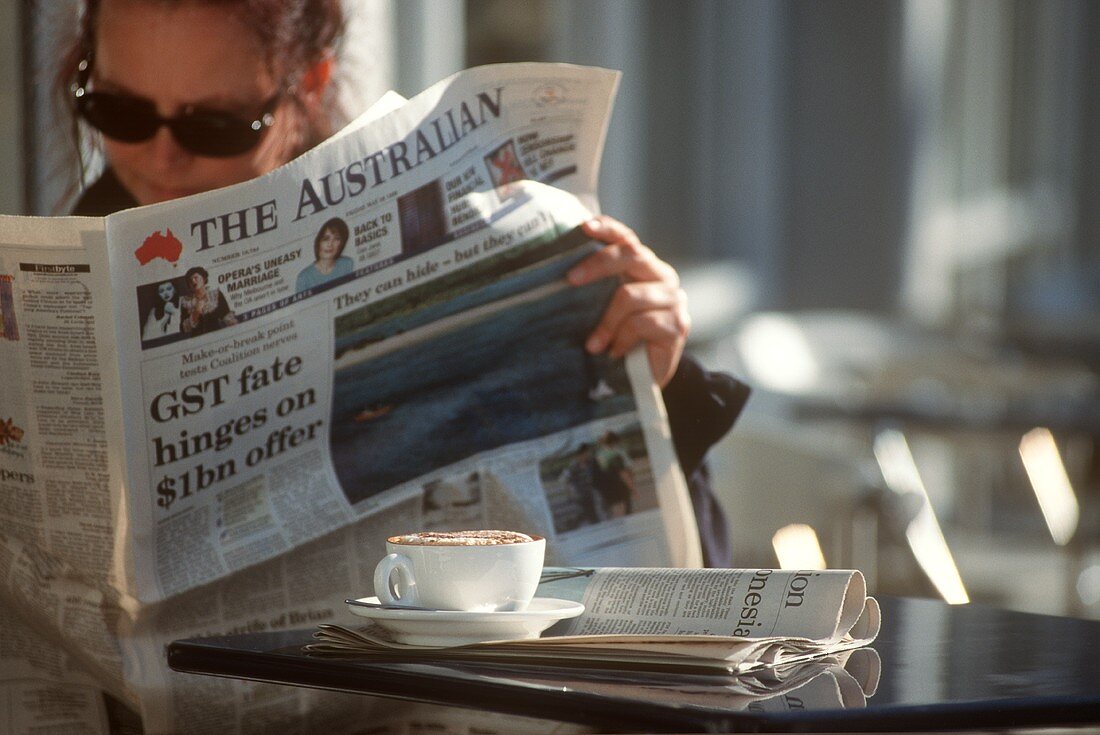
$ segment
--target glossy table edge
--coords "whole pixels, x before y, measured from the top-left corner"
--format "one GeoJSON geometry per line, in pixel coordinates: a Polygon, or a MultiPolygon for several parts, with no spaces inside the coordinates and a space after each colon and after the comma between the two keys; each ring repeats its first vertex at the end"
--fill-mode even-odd
{"type": "Polygon", "coordinates": [[[694,717],[667,707],[643,702],[629,701],[630,711],[623,711],[624,702],[586,693],[529,685],[508,680],[509,671],[500,667],[492,667],[496,675],[454,677],[455,668],[421,664],[386,664],[331,660],[306,659],[296,653],[264,653],[238,652],[228,655],[225,649],[187,641],[177,641],[168,646],[168,664],[175,671],[313,688],[491,711],[506,714],[571,722],[625,730],[682,731],[686,729],[714,730],[714,717],[694,717]]]}
{"type": "MultiPolygon", "coordinates": [[[[758,713],[747,710],[734,711],[696,706],[684,706],[600,695],[510,679],[523,676],[523,667],[492,665],[446,665],[415,663],[369,663],[346,659],[321,659],[304,656],[297,648],[309,640],[312,629],[227,638],[193,639],[172,642],[167,651],[169,667],[177,671],[380,696],[586,724],[621,731],[737,732],[830,731],[915,731],[1072,726],[1100,722],[1100,680],[1091,696],[1033,696],[920,704],[895,704],[870,708],[758,713]]],[[[1027,618],[1027,614],[986,608],[985,613],[1027,618]]],[[[1083,625],[1100,634],[1100,623],[1072,621],[1083,625]]]]}

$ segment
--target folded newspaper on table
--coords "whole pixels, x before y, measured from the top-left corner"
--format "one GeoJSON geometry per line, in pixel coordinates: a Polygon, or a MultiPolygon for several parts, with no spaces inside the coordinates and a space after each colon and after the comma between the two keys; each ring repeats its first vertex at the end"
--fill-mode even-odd
{"type": "Polygon", "coordinates": [[[598,164],[619,74],[612,71],[555,64],[515,64],[476,68],[454,75],[409,100],[390,94],[334,138],[262,177],[227,188],[101,217],[0,217],[0,621],[0,722],[18,722],[14,732],[57,723],[12,703],[51,698],[61,688],[72,698],[74,723],[105,722],[102,691],[141,713],[145,732],[164,732],[185,721],[197,732],[238,732],[267,706],[271,719],[309,712],[311,729],[363,722],[351,703],[314,707],[321,695],[288,690],[257,697],[252,687],[220,684],[216,711],[198,681],[167,672],[162,647],[175,638],[302,627],[344,615],[346,591],[366,586],[388,535],[416,529],[513,528],[545,536],[552,544],[550,563],[693,566],[701,560],[691,503],[670,440],[667,418],[641,352],[621,362],[588,355],[583,346],[616,284],[573,289],[563,279],[570,267],[599,246],[578,235],[578,226],[597,211],[598,164]],[[579,456],[613,435],[630,460],[636,494],[626,516],[603,501],[598,488],[575,467],[579,456]]]}
{"type": "Polygon", "coordinates": [[[538,639],[493,641],[453,647],[425,647],[396,642],[374,623],[362,631],[329,624],[321,625],[307,651],[320,654],[348,654],[392,658],[396,652],[409,659],[469,661],[486,660],[552,664],[560,666],[679,671],[687,673],[743,673],[782,666],[871,644],[881,627],[878,602],[867,596],[864,578],[858,570],[792,571],[781,570],[600,568],[602,569],[548,569],[538,595],[580,601],[586,608],[580,616],[560,623],[538,639]]]}

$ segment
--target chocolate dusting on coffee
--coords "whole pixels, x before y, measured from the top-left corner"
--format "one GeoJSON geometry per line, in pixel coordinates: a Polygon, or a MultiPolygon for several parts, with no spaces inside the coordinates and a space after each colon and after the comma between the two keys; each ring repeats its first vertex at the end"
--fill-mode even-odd
{"type": "Polygon", "coordinates": [[[520,532],[500,530],[469,530],[467,531],[441,532],[421,532],[396,536],[389,538],[389,542],[399,544],[422,545],[472,546],[504,545],[530,542],[534,540],[531,536],[520,532]]]}

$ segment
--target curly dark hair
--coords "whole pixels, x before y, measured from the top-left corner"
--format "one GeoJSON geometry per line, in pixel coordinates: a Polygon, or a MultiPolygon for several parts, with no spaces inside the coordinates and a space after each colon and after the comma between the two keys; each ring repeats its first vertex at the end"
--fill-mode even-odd
{"type": "Polygon", "coordinates": [[[190,286],[190,279],[193,274],[198,274],[202,276],[204,284],[209,284],[209,274],[207,270],[200,266],[196,266],[187,270],[184,277],[185,282],[190,286]]]}

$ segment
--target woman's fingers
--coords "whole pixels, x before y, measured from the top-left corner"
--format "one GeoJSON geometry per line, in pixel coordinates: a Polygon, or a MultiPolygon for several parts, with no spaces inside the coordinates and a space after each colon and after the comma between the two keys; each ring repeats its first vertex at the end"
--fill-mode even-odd
{"type": "Polygon", "coordinates": [[[620,358],[641,341],[645,343],[654,379],[663,388],[676,371],[690,327],[685,295],[679,284],[679,277],[675,270],[641,242],[633,230],[613,218],[602,216],[582,224],[585,233],[606,245],[576,265],[566,275],[572,285],[580,286],[609,277],[618,277],[623,281],[598,324],[586,342],[586,348],[593,353],[608,351],[613,357],[620,358]]]}
{"type": "Polygon", "coordinates": [[[582,228],[591,238],[605,243],[606,247],[587,257],[571,269],[566,277],[574,285],[584,285],[610,276],[620,276],[629,281],[661,281],[678,286],[679,280],[676,270],[658,258],[651,249],[642,244],[635,233],[628,227],[610,217],[602,216],[583,223],[582,228]]]}
{"type": "Polygon", "coordinates": [[[586,344],[586,348],[593,353],[606,351],[614,358],[622,357],[639,343],[645,343],[653,378],[663,388],[675,373],[690,330],[690,320],[682,290],[678,288],[670,291],[659,284],[624,284],[617,292],[611,304],[586,344]]]}
{"type": "Polygon", "coordinates": [[[610,347],[611,354],[617,357],[624,355],[638,343],[644,343],[654,380],[663,388],[675,373],[684,349],[689,323],[685,310],[663,309],[634,314],[623,322],[610,347]]]}
{"type": "MultiPolygon", "coordinates": [[[[679,320],[687,321],[686,296],[682,290],[657,281],[624,283],[616,290],[598,324],[591,334],[586,345],[593,352],[603,351],[614,343],[619,332],[625,327],[625,323],[633,317],[653,312],[668,311],[674,320],[662,319],[662,324],[668,327],[679,324],[679,320]]],[[[626,349],[619,352],[612,350],[615,357],[625,354],[626,349]]],[[[644,330],[647,335],[654,333],[653,329],[648,327],[644,330]]]]}

